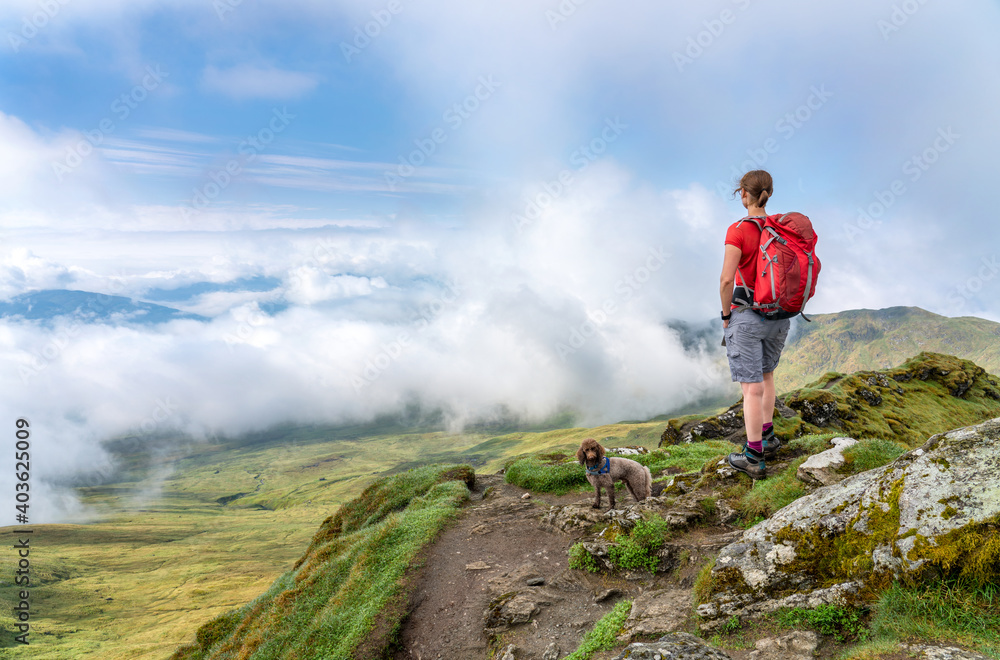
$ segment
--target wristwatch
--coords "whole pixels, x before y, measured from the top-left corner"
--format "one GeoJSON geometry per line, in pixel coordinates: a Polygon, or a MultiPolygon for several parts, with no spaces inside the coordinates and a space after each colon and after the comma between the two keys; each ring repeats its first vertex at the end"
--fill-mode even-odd
{"type": "Polygon", "coordinates": [[[730,319],[732,315],[732,311],[728,314],[721,312],[720,311],[721,319],[725,321],[730,319]]]}

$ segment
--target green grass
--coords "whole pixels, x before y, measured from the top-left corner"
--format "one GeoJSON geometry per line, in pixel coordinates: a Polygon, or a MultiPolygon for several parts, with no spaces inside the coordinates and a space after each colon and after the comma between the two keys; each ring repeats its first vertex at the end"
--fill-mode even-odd
{"type": "Polygon", "coordinates": [[[721,649],[736,650],[746,650],[753,649],[755,645],[754,639],[758,626],[758,622],[752,620],[742,621],[738,616],[734,615],[721,625],[717,632],[708,640],[710,646],[721,649]]]}
{"type": "Polygon", "coordinates": [[[332,660],[377,657],[405,612],[399,605],[402,581],[416,553],[432,540],[469,494],[464,482],[472,469],[459,466],[428,466],[378,480],[361,495],[324,522],[307,551],[291,571],[280,577],[264,594],[235,612],[229,612],[203,626],[197,633],[198,646],[181,649],[173,657],[177,660],[276,660],[289,657],[321,656],[332,660]]]}
{"type": "MultiPolygon", "coordinates": [[[[661,517],[654,515],[648,520],[640,520],[627,535],[619,534],[615,543],[608,547],[608,559],[615,568],[625,570],[646,570],[653,574],[658,568],[660,560],[657,553],[672,536],[672,530],[667,522],[661,517]]],[[[581,543],[575,543],[568,551],[570,568],[598,572],[599,567],[594,557],[590,555],[581,543]]]]}
{"type": "Polygon", "coordinates": [[[787,445],[792,451],[803,452],[808,455],[816,454],[831,448],[830,440],[841,435],[836,433],[823,433],[819,434],[809,434],[790,440],[787,445]]]}
{"type": "Polygon", "coordinates": [[[653,573],[658,569],[660,560],[656,554],[664,545],[671,535],[671,529],[664,519],[655,516],[647,520],[639,521],[627,536],[608,548],[609,559],[618,569],[633,570],[643,569],[653,573]]]}
{"type": "MultiPolygon", "coordinates": [[[[993,583],[979,583],[966,580],[947,580],[916,586],[893,585],[883,593],[874,607],[870,626],[872,637],[871,645],[880,648],[910,638],[962,645],[994,658],[1000,659],[1000,585],[993,583]]],[[[852,657],[863,657],[869,648],[863,645],[852,653],[852,657]]]]}
{"type": "Polygon", "coordinates": [[[886,465],[905,453],[908,449],[895,442],[883,439],[877,438],[873,439],[862,439],[856,444],[844,450],[843,454],[845,462],[840,471],[846,474],[852,475],[886,465]]]}
{"type": "Polygon", "coordinates": [[[712,571],[716,562],[716,557],[712,557],[705,563],[699,571],[693,586],[694,603],[698,605],[708,602],[711,596],[713,582],[712,577],[712,571]]]}
{"type": "MultiPolygon", "coordinates": [[[[90,516],[87,524],[37,525],[31,558],[37,559],[38,583],[32,591],[32,606],[38,610],[31,647],[0,647],[0,659],[59,660],[71,657],[98,657],[108,660],[164,660],[180,643],[191,642],[199,625],[216,621],[202,636],[220,634],[229,626],[220,616],[258,598],[300,556],[317,524],[378,478],[432,462],[470,463],[483,473],[495,472],[513,457],[539,451],[572,454],[584,437],[593,437],[609,448],[625,444],[655,446],[664,422],[624,423],[600,427],[508,432],[509,428],[477,428],[463,434],[446,434],[433,424],[418,428],[408,420],[384,420],[358,428],[287,427],[246,437],[191,444],[183,441],[150,450],[143,442],[122,442],[115,461],[125,469],[118,482],[76,489],[90,516]],[[163,468],[174,468],[164,480],[149,477],[163,468]]],[[[907,395],[887,394],[881,407],[857,401],[858,387],[872,387],[849,377],[832,383],[843,411],[860,413],[852,427],[837,434],[905,441],[910,446],[932,434],[1000,414],[982,395],[987,387],[966,363],[924,354],[906,368],[886,371],[905,375],[926,367],[934,370],[928,380],[897,381],[907,395]],[[948,386],[967,376],[974,377],[975,385],[961,398],[949,394],[948,386]]],[[[650,464],[655,475],[667,469],[695,471],[706,454],[711,458],[732,450],[726,443],[698,443],[667,448],[637,459],[650,464]]],[[[11,630],[14,592],[9,583],[0,584],[0,629],[11,630]]],[[[760,510],[773,510],[783,498],[775,498],[760,510]]],[[[826,431],[797,421],[804,432],[826,431]]]]}
{"type": "MultiPolygon", "coordinates": [[[[509,463],[506,468],[505,478],[508,483],[537,492],[545,492],[560,495],[589,488],[585,470],[574,458],[558,453],[547,453],[520,458],[509,463]]],[[[730,444],[724,441],[709,441],[668,447],[662,450],[655,450],[645,454],[627,456],[649,468],[654,478],[666,470],[689,472],[700,470],[707,460],[731,449],[730,444]]],[[[614,448],[608,448],[608,455],[615,455],[614,448]]],[[[620,482],[616,487],[623,487],[620,482]]]]}
{"type": "Polygon", "coordinates": [[[574,456],[582,441],[587,438],[595,438],[607,449],[627,445],[641,445],[647,447],[656,447],[665,424],[659,420],[638,423],[624,422],[589,428],[566,428],[540,432],[516,432],[491,438],[469,448],[468,452],[482,455],[486,462],[479,471],[486,473],[497,472],[510,462],[510,457],[532,455],[543,453],[561,453],[569,457],[574,456]]]}
{"type": "Polygon", "coordinates": [[[725,441],[713,440],[672,446],[650,452],[647,454],[629,457],[650,468],[654,479],[664,471],[670,468],[686,473],[700,470],[708,460],[719,455],[732,451],[733,446],[725,441]]]}
{"type": "Polygon", "coordinates": [[[586,478],[585,469],[574,460],[568,461],[559,459],[555,462],[549,462],[537,457],[528,457],[514,461],[508,466],[505,473],[505,479],[508,483],[537,492],[546,492],[561,495],[571,491],[577,490],[588,485],[586,478]]]}
{"type": "Polygon", "coordinates": [[[617,636],[620,632],[631,610],[632,602],[625,599],[616,604],[614,608],[597,622],[592,630],[587,632],[580,646],[572,653],[566,656],[564,660],[588,660],[595,652],[613,649],[617,644],[617,636]]]}
{"type": "Polygon", "coordinates": [[[796,474],[798,468],[808,457],[801,457],[794,461],[782,472],[775,474],[769,474],[767,479],[754,482],[752,488],[743,495],[739,501],[738,508],[744,520],[753,520],[763,517],[770,517],[773,513],[807,493],[805,486],[797,479],[796,474]]]}
{"type": "Polygon", "coordinates": [[[594,558],[585,548],[582,543],[576,543],[570,547],[568,552],[569,558],[568,566],[572,569],[583,570],[593,573],[599,572],[599,567],[594,558]]]}
{"type": "Polygon", "coordinates": [[[806,627],[814,629],[821,634],[833,636],[838,642],[843,643],[850,640],[867,639],[870,631],[865,625],[865,613],[858,609],[849,607],[845,608],[829,604],[823,604],[811,609],[803,608],[781,609],[775,612],[773,616],[779,624],[788,628],[799,629],[806,627]]]}

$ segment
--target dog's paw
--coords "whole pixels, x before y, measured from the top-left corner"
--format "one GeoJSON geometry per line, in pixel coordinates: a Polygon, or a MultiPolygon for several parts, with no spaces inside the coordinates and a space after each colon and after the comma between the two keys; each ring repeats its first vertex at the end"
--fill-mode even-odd
{"type": "Polygon", "coordinates": [[[599,503],[594,503],[592,506],[593,509],[600,509],[601,507],[599,503]]]}

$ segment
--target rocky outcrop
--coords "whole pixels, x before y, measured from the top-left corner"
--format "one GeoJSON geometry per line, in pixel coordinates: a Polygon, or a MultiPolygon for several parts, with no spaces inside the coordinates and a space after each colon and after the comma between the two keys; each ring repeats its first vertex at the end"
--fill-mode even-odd
{"type": "Polygon", "coordinates": [[[801,390],[789,396],[786,401],[788,406],[795,410],[804,422],[816,427],[840,427],[842,423],[838,413],[838,404],[837,397],[831,392],[824,390],[801,390]]]}
{"type": "Polygon", "coordinates": [[[858,443],[854,438],[838,437],[831,440],[834,447],[809,457],[805,462],[800,465],[797,471],[797,478],[807,484],[819,486],[828,486],[841,481],[846,477],[837,471],[846,463],[842,452],[849,447],[858,443]]]}
{"type": "Polygon", "coordinates": [[[706,630],[716,627],[724,617],[760,613],[801,602],[810,605],[869,600],[894,579],[918,579],[927,574],[962,572],[983,579],[1000,579],[1000,481],[995,476],[1000,473],[1000,418],[932,437],[921,447],[905,454],[891,464],[850,477],[836,485],[821,488],[776,512],[771,518],[744,532],[738,541],[722,549],[712,573],[712,597],[697,609],[706,630]]]}
{"type": "MultiPolygon", "coordinates": [[[[846,436],[886,439],[915,447],[940,428],[953,428],[1000,415],[1000,388],[996,378],[972,362],[947,355],[923,352],[898,367],[875,371],[859,371],[852,374],[829,372],[806,387],[788,392],[776,405],[775,432],[784,440],[808,434],[835,431],[846,436]]],[[[736,444],[744,443],[742,404],[737,404],[719,415],[702,419],[687,417],[669,420],[661,437],[660,446],[711,439],[725,439],[736,444]]]]}
{"type": "MultiPolygon", "coordinates": [[[[660,439],[659,446],[660,447],[713,439],[724,439],[737,444],[742,444],[746,439],[742,400],[717,416],[686,422],[674,419],[670,420],[660,439]]],[[[779,398],[775,403],[776,417],[791,418],[796,416],[796,411],[788,407],[779,398]]]]}
{"type": "Polygon", "coordinates": [[[650,643],[634,643],[625,648],[621,654],[615,657],[616,660],[731,660],[730,656],[719,650],[708,645],[702,640],[688,633],[675,632],[650,643]]]}
{"type": "Polygon", "coordinates": [[[608,511],[594,509],[589,501],[585,501],[569,505],[551,507],[542,521],[562,532],[570,533],[588,530],[595,525],[609,522],[607,515],[608,511]]]}
{"type": "MultiPolygon", "coordinates": [[[[615,509],[601,510],[593,509],[588,500],[563,506],[552,506],[542,520],[562,532],[587,531],[597,526],[604,526],[603,538],[613,541],[619,534],[628,532],[640,520],[655,515],[664,519],[672,527],[680,529],[705,519],[709,514],[704,504],[705,495],[693,491],[694,485],[700,476],[696,474],[674,476],[662,490],[662,495],[650,497],[639,503],[627,498],[628,504],[615,509]]],[[[737,513],[723,503],[720,517],[728,517],[728,523],[737,513]]]]}

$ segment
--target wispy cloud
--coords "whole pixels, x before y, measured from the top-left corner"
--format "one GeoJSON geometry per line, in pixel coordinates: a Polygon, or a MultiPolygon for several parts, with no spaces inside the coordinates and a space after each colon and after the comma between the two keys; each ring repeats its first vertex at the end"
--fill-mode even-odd
{"type": "Polygon", "coordinates": [[[214,143],[219,141],[219,137],[194,132],[162,127],[151,127],[147,128],[139,128],[135,130],[135,135],[145,138],[171,142],[194,143],[214,143]]]}
{"type": "Polygon", "coordinates": [[[467,186],[458,181],[466,177],[465,172],[458,169],[438,167],[424,167],[416,169],[413,177],[402,184],[388,182],[385,173],[395,171],[396,165],[390,163],[378,162],[339,160],[300,156],[262,155],[253,168],[248,170],[257,181],[267,185],[306,190],[327,191],[406,192],[442,194],[453,194],[468,190],[467,186]]]}
{"type": "Polygon", "coordinates": [[[106,160],[138,174],[152,174],[178,176],[194,176],[200,173],[204,167],[203,163],[210,157],[208,153],[147,142],[116,138],[108,140],[101,152],[106,160]]]}
{"type": "Polygon", "coordinates": [[[299,98],[315,89],[320,82],[318,75],[280,69],[273,66],[257,66],[246,64],[240,64],[228,69],[222,69],[210,64],[205,68],[202,78],[202,88],[208,91],[218,93],[240,100],[255,98],[277,100],[287,100],[299,98]]]}

